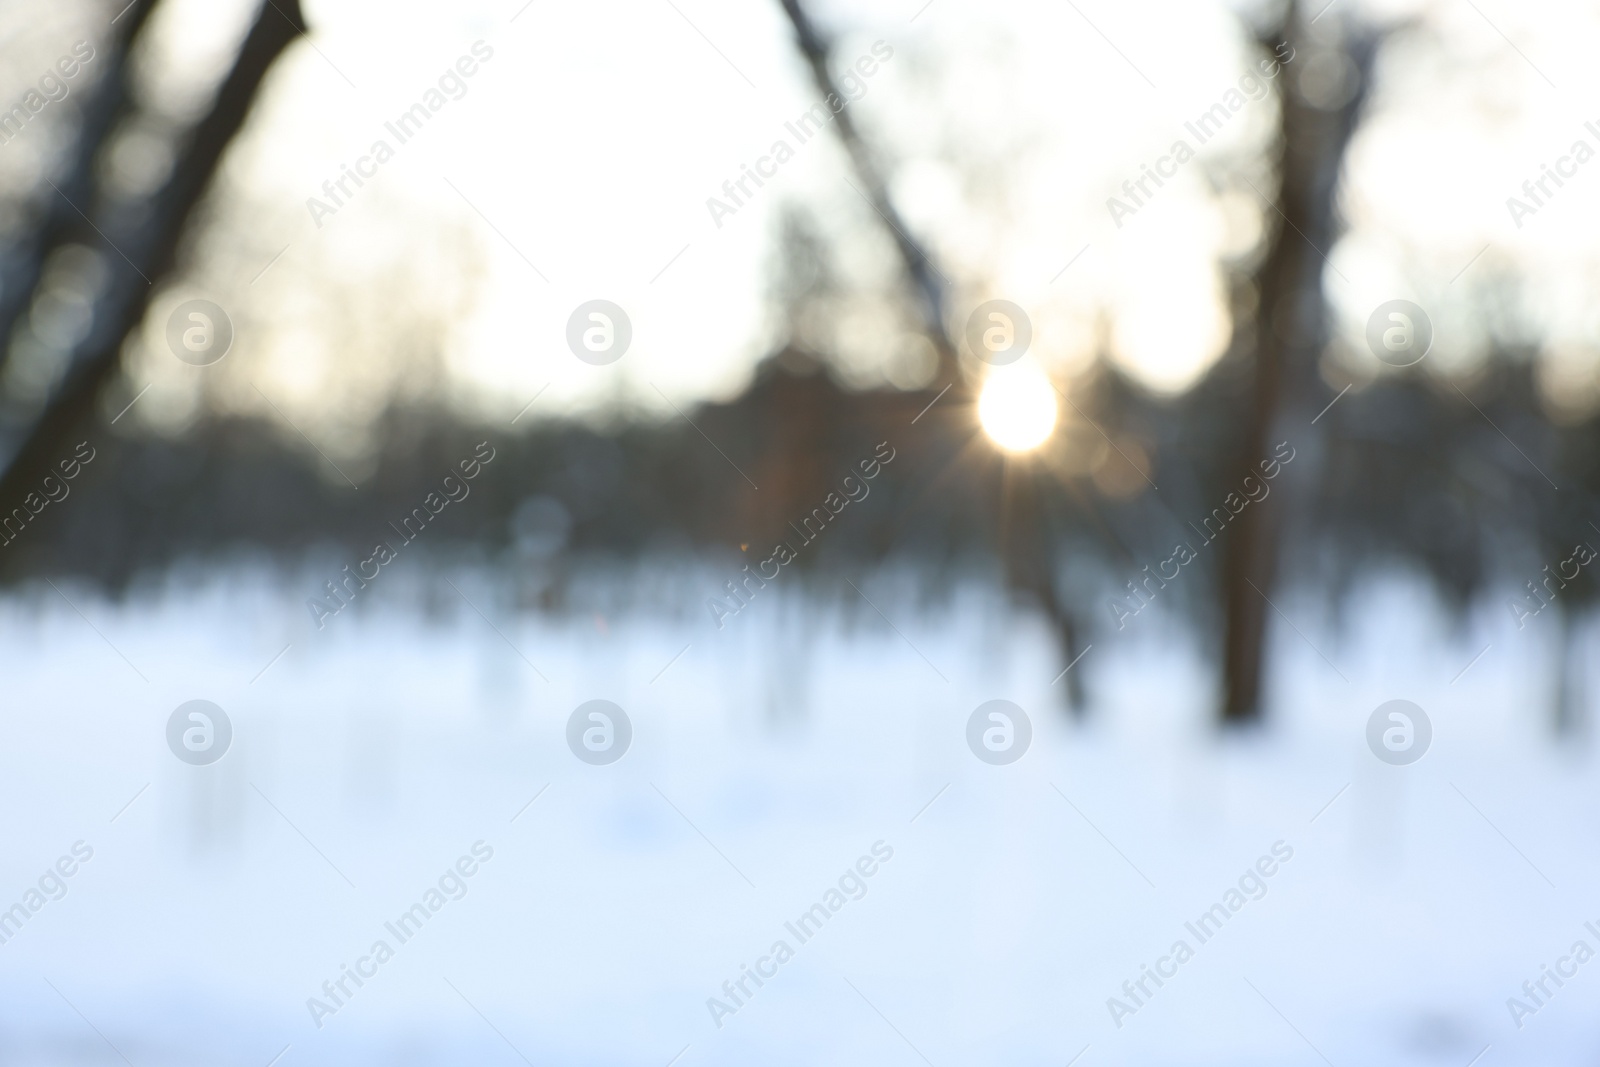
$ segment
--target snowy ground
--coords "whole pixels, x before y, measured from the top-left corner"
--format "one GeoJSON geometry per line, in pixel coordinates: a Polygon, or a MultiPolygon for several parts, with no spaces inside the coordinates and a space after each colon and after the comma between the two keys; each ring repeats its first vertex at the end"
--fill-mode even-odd
{"type": "MultiPolygon", "coordinates": [[[[1554,620],[1534,619],[1521,633],[1499,605],[1456,634],[1405,581],[1372,588],[1343,641],[1320,626],[1314,604],[1278,599],[1295,626],[1274,631],[1273,726],[1257,736],[1220,740],[1206,727],[1210,680],[1173,626],[1152,612],[1084,657],[1096,707],[1084,727],[1064,718],[1047,634],[977,590],[933,611],[894,595],[889,576],[855,578],[895,627],[862,605],[818,607],[781,588],[767,591],[719,633],[701,609],[523,615],[501,607],[487,577],[462,569],[415,607],[402,576],[315,632],[303,605],[328,569],[183,573],[116,606],[70,585],[0,602],[1,909],[81,840],[94,853],[0,950],[0,1061],[9,1064],[335,1064],[669,1064],[996,1064],[1335,1064],[1580,1064],[1600,1055],[1600,962],[1584,966],[1518,1029],[1505,1003],[1599,924],[1596,772],[1589,742],[1556,745],[1547,729],[1554,620]],[[1436,731],[1430,752],[1412,767],[1385,766],[1365,747],[1365,722],[1376,705],[1401,696],[1426,708],[1436,731]],[[994,697],[1027,708],[1036,732],[1028,755],[1009,767],[980,763],[965,744],[967,716],[994,697]],[[163,731],[174,707],[199,697],[225,708],[236,735],[220,763],[193,768],[171,755],[163,731]],[[609,767],[581,763],[565,745],[567,715],[593,697],[616,701],[634,723],[632,749],[609,767]],[[481,840],[494,854],[407,944],[384,929],[481,840]],[[805,945],[785,929],[879,841],[894,853],[805,945]],[[1294,854],[1205,945],[1185,930],[1279,841],[1294,854]],[[382,938],[396,951],[319,1029],[306,1003],[382,938]],[[719,1028],[706,1004],[782,938],[796,953],[719,1028]],[[1195,953],[1118,1028],[1106,1003],[1182,938],[1195,953]]],[[[727,567],[683,574],[683,588],[712,593],[727,567]]]]}

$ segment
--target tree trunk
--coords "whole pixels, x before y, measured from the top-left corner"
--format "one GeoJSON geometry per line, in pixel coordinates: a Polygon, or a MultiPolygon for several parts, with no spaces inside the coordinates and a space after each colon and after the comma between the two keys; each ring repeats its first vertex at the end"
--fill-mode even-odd
{"type": "Polygon", "coordinates": [[[1236,480],[1259,470],[1257,463],[1270,458],[1273,444],[1285,440],[1308,459],[1269,497],[1244,509],[1227,530],[1222,571],[1225,620],[1222,658],[1224,690],[1221,718],[1226,723],[1255,722],[1260,716],[1269,600],[1275,589],[1281,537],[1299,488],[1313,487],[1319,456],[1311,406],[1318,395],[1316,362],[1328,338],[1321,276],[1339,229],[1335,201],[1341,164],[1361,111],[1380,35],[1374,32],[1313,39],[1302,22],[1303,8],[1293,3],[1277,39],[1263,43],[1294,48],[1278,78],[1281,111],[1276,202],[1263,205],[1268,222],[1278,224],[1257,280],[1259,303],[1254,327],[1256,352],[1245,434],[1231,472],[1236,480]],[[1348,98],[1334,106],[1317,106],[1291,87],[1312,60],[1345,68],[1356,81],[1348,98]],[[1306,415],[1286,422],[1286,414],[1306,415]]]}
{"type": "MultiPolygon", "coordinates": [[[[71,453],[72,444],[92,414],[101,389],[118,371],[122,341],[143,319],[156,283],[173,269],[183,230],[214,175],[223,153],[245,123],[267,71],[287,46],[306,31],[298,0],[269,0],[262,7],[209,111],[191,130],[166,184],[146,201],[114,211],[89,199],[76,205],[87,216],[68,238],[91,247],[116,246],[106,256],[109,280],[93,311],[93,327],[74,352],[62,383],[30,430],[0,480],[0,500],[16,499],[54,469],[53,464],[71,453]]],[[[125,70],[121,93],[129,94],[125,70]]]]}
{"type": "MultiPolygon", "coordinates": [[[[1040,475],[1027,458],[1015,459],[1003,458],[1000,511],[1001,518],[999,540],[1007,588],[1033,601],[1045,615],[1055,633],[1062,670],[1074,664],[1080,653],[1078,623],[1058,591],[1050,523],[1042,497],[1040,475]]],[[[1065,672],[1064,704],[1069,712],[1081,717],[1087,707],[1081,667],[1065,672]]]]}
{"type": "Polygon", "coordinates": [[[14,328],[27,308],[40,278],[48,252],[60,245],[76,229],[82,229],[81,220],[73,205],[87,203],[94,189],[96,160],[118,122],[134,109],[134,102],[126,91],[125,70],[130,44],[155,8],[155,0],[137,0],[115,23],[90,76],[97,78],[82,109],[71,162],[44,200],[42,216],[35,226],[6,248],[0,259],[0,368],[9,355],[14,328]]]}
{"type": "Polygon", "coordinates": [[[1584,662],[1581,656],[1576,655],[1580,628],[1576,609],[1570,606],[1557,604],[1558,624],[1554,703],[1554,729],[1559,740],[1567,740],[1577,736],[1584,726],[1583,702],[1584,692],[1578,673],[1584,662]]]}

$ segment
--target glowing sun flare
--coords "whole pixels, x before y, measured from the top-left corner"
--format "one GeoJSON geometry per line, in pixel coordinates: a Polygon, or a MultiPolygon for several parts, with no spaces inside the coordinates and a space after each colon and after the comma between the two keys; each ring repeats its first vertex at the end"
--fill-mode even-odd
{"type": "Polygon", "coordinates": [[[1002,449],[1012,452],[1025,452],[1036,448],[1049,438],[1057,422],[1058,407],[1054,389],[1042,372],[1032,367],[1015,367],[990,375],[981,392],[978,404],[979,421],[987,435],[1002,449]]]}

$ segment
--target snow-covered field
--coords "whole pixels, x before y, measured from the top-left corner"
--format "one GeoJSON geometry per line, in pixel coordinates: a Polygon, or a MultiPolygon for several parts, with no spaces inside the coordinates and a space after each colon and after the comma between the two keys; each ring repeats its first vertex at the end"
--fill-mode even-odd
{"type": "Polygon", "coordinates": [[[316,631],[304,606],[323,571],[187,570],[116,605],[69,584],[0,601],[1,909],[45,883],[38,908],[0,948],[0,1060],[7,1064],[348,1064],[936,1064],[1337,1064],[1584,1064],[1600,1056],[1600,962],[1557,964],[1579,939],[1600,950],[1597,780],[1589,741],[1556,743],[1548,730],[1553,619],[1521,630],[1494,604],[1458,634],[1402,579],[1372,587],[1342,639],[1291,593],[1277,601],[1305,637],[1276,620],[1270,728],[1222,739],[1207,724],[1212,679],[1170,620],[1148,613],[1083,658],[1095,707],[1082,726],[1065,717],[1048,634],[977,587],[932,610],[895,595],[891,576],[852,576],[893,625],[859,600],[818,604],[790,588],[768,589],[719,633],[698,603],[728,575],[708,564],[682,573],[683,610],[512,612],[483,573],[461,568],[414,600],[402,574],[316,631]],[[1415,701],[1432,717],[1432,749],[1411,767],[1382,764],[1364,741],[1372,709],[1394,697],[1415,701]],[[1020,762],[994,767],[974,757],[964,737],[973,708],[998,697],[1027,709],[1035,736],[1020,762]],[[630,750],[610,766],[580,762],[565,741],[572,709],[597,697],[624,707],[634,727],[630,750]],[[228,754],[209,767],[175,759],[164,732],[175,707],[194,698],[216,702],[234,725],[228,754]],[[1188,928],[1278,846],[1242,906],[1203,944],[1188,928]],[[1546,966],[1578,969],[1517,1024],[1507,1006],[1546,966]],[[445,877],[438,908],[403,944],[387,927],[445,877]],[[841,907],[804,943],[786,928],[842,882],[841,907]],[[1162,984],[1124,992],[1182,939],[1192,952],[1162,984]],[[346,965],[369,973],[314,1020],[308,998],[330,1006],[346,965]],[[94,853],[67,877],[44,876],[79,841],[94,853]],[[1138,1010],[1113,1020],[1108,997],[1138,1010]]]}

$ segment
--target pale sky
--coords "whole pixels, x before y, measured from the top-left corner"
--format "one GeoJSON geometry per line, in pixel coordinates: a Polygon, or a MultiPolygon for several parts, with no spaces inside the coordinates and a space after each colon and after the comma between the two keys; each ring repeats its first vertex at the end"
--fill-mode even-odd
{"type": "MultiPolygon", "coordinates": [[[[779,209],[806,203],[838,241],[847,274],[870,296],[898,268],[831,130],[803,145],[737,213],[715,226],[705,202],[765,152],[816,98],[777,3],[639,0],[589,6],[471,0],[450,5],[309,2],[313,34],[280,62],[257,117],[228,163],[227,221],[204,236],[193,272],[156,302],[136,376],[156,382],[144,418],[179,418],[203,386],[225,405],[263,411],[263,394],[314,424],[348,422],[382,404],[397,347],[439,329],[456,397],[510,416],[544,388],[530,418],[622,405],[666,411],[666,403],[735,395],[776,340],[767,292],[779,209]],[[165,311],[187,296],[210,295],[241,320],[235,350],[205,378],[158,348],[165,311]],[[566,350],[565,323],[576,305],[598,297],[619,303],[632,319],[633,344],[619,363],[591,367],[566,350]],[[480,40],[494,52],[408,144],[385,130],[480,40]],[[337,213],[316,226],[305,203],[382,138],[395,152],[337,213]]],[[[1273,99],[1251,100],[1134,215],[1114,224],[1105,202],[1169,148],[1258,61],[1226,5],[1188,0],[1064,5],[980,0],[875,0],[816,12],[841,33],[840,61],[891,47],[851,111],[895,167],[892,195],[950,282],[958,334],[967,309],[992,296],[1020,303],[1035,321],[1033,360],[1062,378],[1090,358],[1102,322],[1116,358],[1156,389],[1183,389],[1220,353],[1228,334],[1219,261],[1259,242],[1261,204],[1248,190],[1212,191],[1207,166],[1257,157],[1277,118],[1273,99]]],[[[1566,358],[1595,363],[1592,232],[1600,209],[1600,159],[1586,166],[1518,230],[1504,202],[1579,139],[1600,140],[1583,129],[1598,27],[1574,5],[1419,0],[1383,7],[1420,27],[1385,54],[1374,112],[1353,147],[1343,204],[1353,230],[1332,250],[1327,278],[1357,377],[1377,371],[1358,340],[1369,309],[1388,298],[1414,298],[1434,315],[1440,368],[1482,349],[1481,284],[1505,272],[1527,279],[1529,304],[1566,358]]],[[[190,0],[164,25],[155,83],[179,99],[183,72],[227,54],[248,3],[190,0]]],[[[901,329],[871,302],[837,334],[857,382],[881,381],[901,329]]]]}

